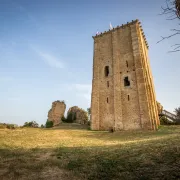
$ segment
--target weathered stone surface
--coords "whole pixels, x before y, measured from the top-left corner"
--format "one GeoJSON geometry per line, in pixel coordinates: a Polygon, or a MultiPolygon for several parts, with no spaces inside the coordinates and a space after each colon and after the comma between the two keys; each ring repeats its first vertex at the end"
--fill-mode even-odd
{"type": "Polygon", "coordinates": [[[87,124],[88,122],[88,113],[84,110],[83,109],[78,107],[79,106],[74,106],[70,108],[69,109],[67,113],[67,117],[68,115],[68,114],[72,113],[72,118],[73,122],[81,124],[87,124]]]}
{"type": "Polygon", "coordinates": [[[54,101],[52,104],[52,108],[49,110],[48,115],[48,119],[49,121],[53,121],[54,126],[55,126],[61,123],[61,119],[64,115],[66,107],[66,103],[65,105],[64,101],[54,101]]]}
{"type": "Polygon", "coordinates": [[[157,109],[155,91],[153,82],[153,78],[150,67],[148,53],[148,45],[141,27],[139,21],[135,20],[125,25],[118,27],[94,37],[93,78],[92,85],[91,108],[91,128],[94,130],[109,130],[111,127],[115,130],[135,130],[142,129],[146,130],[151,129],[153,130],[158,128],[159,122],[158,111],[157,109]]]}
{"type": "Polygon", "coordinates": [[[163,110],[163,106],[161,105],[162,104],[157,101],[157,104],[158,114],[161,114],[163,110]]]}

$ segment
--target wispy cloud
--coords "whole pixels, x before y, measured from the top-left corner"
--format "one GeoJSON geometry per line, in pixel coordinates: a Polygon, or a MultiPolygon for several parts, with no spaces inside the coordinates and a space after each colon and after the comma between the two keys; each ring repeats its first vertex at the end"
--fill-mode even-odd
{"type": "Polygon", "coordinates": [[[33,22],[33,23],[37,25],[39,23],[36,22],[36,18],[33,17],[35,16],[30,15],[32,14],[28,12],[26,8],[21,5],[21,4],[16,2],[12,0],[10,0],[11,4],[17,9],[21,12],[25,14],[29,20],[33,22]]]}
{"type": "Polygon", "coordinates": [[[91,98],[91,84],[73,84],[69,86],[69,89],[73,90],[76,94],[78,96],[80,96],[88,100],[89,102],[91,98]]]}
{"type": "Polygon", "coordinates": [[[42,58],[49,66],[57,68],[64,68],[64,64],[55,57],[47,53],[46,53],[39,51],[38,53],[41,58],[42,56],[42,58]]]}
{"type": "Polygon", "coordinates": [[[30,45],[30,48],[34,51],[43,59],[45,63],[49,65],[50,67],[57,68],[62,68],[66,67],[64,65],[64,63],[54,56],[46,52],[43,52],[39,50],[40,49],[33,47],[35,46],[30,45]]]}

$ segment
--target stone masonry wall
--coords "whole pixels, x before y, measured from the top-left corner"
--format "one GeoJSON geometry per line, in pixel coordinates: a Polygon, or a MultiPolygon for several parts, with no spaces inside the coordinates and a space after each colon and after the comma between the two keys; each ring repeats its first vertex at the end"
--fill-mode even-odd
{"type": "Polygon", "coordinates": [[[48,119],[49,121],[53,121],[54,126],[59,125],[61,123],[61,119],[64,115],[66,107],[66,103],[65,105],[64,101],[54,101],[52,104],[52,106],[48,113],[48,119]]]}
{"type": "Polygon", "coordinates": [[[88,122],[88,115],[87,111],[83,110],[84,109],[77,107],[79,106],[74,106],[70,108],[69,109],[67,113],[67,115],[71,113],[72,113],[72,120],[74,120],[74,123],[83,124],[87,124],[88,122]]]}
{"type": "Polygon", "coordinates": [[[152,75],[150,68],[147,49],[148,47],[138,20],[123,26],[115,28],[114,29],[94,37],[94,48],[93,71],[92,89],[91,106],[91,114],[92,130],[107,130],[112,127],[116,130],[147,129],[156,129],[159,124],[155,93],[152,75]],[[124,81],[127,76],[131,86],[125,86],[124,81]],[[108,76],[105,75],[106,66],[110,67],[108,76]]]}

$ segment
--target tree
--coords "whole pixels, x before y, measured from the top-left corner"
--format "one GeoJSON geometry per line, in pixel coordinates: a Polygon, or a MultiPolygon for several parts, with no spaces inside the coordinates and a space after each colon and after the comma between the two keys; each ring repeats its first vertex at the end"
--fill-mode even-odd
{"type": "Polygon", "coordinates": [[[177,119],[178,120],[176,120],[179,125],[180,123],[180,107],[176,108],[175,108],[174,112],[175,112],[177,119]]]}
{"type": "Polygon", "coordinates": [[[46,128],[50,128],[53,127],[53,122],[48,120],[46,122],[46,128]]]}
{"type": "MultiPolygon", "coordinates": [[[[166,6],[164,7],[160,7],[162,8],[162,12],[161,14],[169,16],[167,18],[167,20],[176,20],[174,19],[180,20],[180,0],[166,0],[166,6]]],[[[171,29],[172,32],[173,33],[168,36],[163,36],[160,38],[162,39],[157,42],[158,43],[166,39],[168,39],[174,36],[179,35],[180,35],[180,29],[171,29]]],[[[180,44],[175,44],[171,46],[173,47],[173,50],[169,52],[175,52],[180,51],[180,44]]]]}
{"type": "Polygon", "coordinates": [[[73,118],[73,113],[71,112],[69,113],[68,113],[66,121],[68,123],[73,123],[74,119],[73,118]]]}
{"type": "Polygon", "coordinates": [[[39,127],[38,123],[35,121],[31,121],[29,122],[25,122],[23,126],[24,127],[32,127],[36,128],[39,127]]]}
{"type": "Polygon", "coordinates": [[[91,108],[87,108],[88,115],[90,118],[91,114],[91,108]]]}

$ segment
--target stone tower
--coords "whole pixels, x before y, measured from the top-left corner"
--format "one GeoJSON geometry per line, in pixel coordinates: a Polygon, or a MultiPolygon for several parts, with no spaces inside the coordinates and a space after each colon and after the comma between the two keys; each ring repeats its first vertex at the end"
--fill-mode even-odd
{"type": "Polygon", "coordinates": [[[153,79],[150,67],[148,55],[148,46],[141,26],[139,21],[136,20],[108,31],[97,35],[93,37],[94,41],[93,75],[92,86],[91,109],[91,125],[92,130],[109,130],[109,128],[113,128],[115,130],[137,130],[141,129],[148,130],[153,130],[157,129],[159,122],[153,79]]]}

